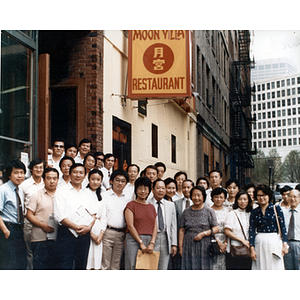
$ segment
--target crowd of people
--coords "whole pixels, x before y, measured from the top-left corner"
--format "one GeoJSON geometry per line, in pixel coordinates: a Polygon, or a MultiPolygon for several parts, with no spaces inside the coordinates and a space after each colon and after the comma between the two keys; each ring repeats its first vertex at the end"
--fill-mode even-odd
{"type": "Polygon", "coordinates": [[[166,167],[163,162],[158,162],[154,165],[149,165],[143,170],[136,164],[129,164],[126,169],[114,169],[115,159],[113,153],[91,152],[92,144],[90,140],[84,138],[78,145],[66,145],[64,139],[55,139],[51,146],[51,151],[46,162],[38,158],[33,159],[27,167],[19,160],[11,160],[6,168],[7,181],[0,186],[0,269],[67,270],[79,269],[98,270],[135,270],[139,251],[143,255],[159,253],[157,269],[162,270],[292,270],[299,269],[300,241],[300,185],[293,189],[287,185],[281,189],[282,201],[274,205],[272,189],[265,185],[246,184],[242,189],[237,179],[229,179],[222,188],[222,171],[213,169],[207,178],[201,177],[194,183],[184,171],[177,172],[173,177],[164,178],[166,167]]]}

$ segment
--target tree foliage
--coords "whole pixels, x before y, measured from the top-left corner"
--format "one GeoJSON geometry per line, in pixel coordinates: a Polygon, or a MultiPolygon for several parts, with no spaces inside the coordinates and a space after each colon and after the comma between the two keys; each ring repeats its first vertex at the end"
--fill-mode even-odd
{"type": "Polygon", "coordinates": [[[294,150],[293,150],[289,152],[289,153],[286,157],[283,164],[283,172],[285,181],[290,182],[300,182],[300,151],[294,150]]]}
{"type": "Polygon", "coordinates": [[[283,170],[282,166],[281,159],[276,149],[271,149],[266,157],[262,150],[258,150],[256,155],[253,156],[254,165],[253,176],[253,183],[257,185],[258,184],[264,184],[269,185],[273,188],[276,183],[283,181],[283,170]]]}

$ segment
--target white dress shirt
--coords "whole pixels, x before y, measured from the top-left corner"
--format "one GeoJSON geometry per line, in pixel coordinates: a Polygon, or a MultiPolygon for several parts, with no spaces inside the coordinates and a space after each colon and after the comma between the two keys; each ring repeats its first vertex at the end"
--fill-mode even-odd
{"type": "Polygon", "coordinates": [[[102,194],[102,201],[104,201],[106,208],[106,214],[107,226],[110,226],[116,228],[121,229],[125,227],[125,221],[124,210],[127,204],[127,203],[131,201],[131,199],[127,197],[124,193],[124,192],[118,197],[113,190],[114,189],[110,189],[102,194]]]}
{"type": "MultiPolygon", "coordinates": [[[[60,187],[57,190],[54,197],[53,205],[54,219],[60,224],[63,219],[68,218],[78,209],[81,205],[88,210],[91,215],[95,213],[95,208],[93,204],[93,198],[88,195],[87,190],[83,188],[78,192],[69,182],[68,184],[60,187]]],[[[81,225],[80,223],[76,225],[81,225]]]]}
{"type": "Polygon", "coordinates": [[[108,173],[110,170],[110,175],[111,175],[112,174],[111,170],[106,169],[108,168],[103,167],[100,169],[103,174],[103,178],[101,186],[101,192],[105,192],[107,189],[111,187],[109,180],[110,180],[110,176],[109,176],[108,173]]]}
{"type": "Polygon", "coordinates": [[[31,196],[36,192],[44,187],[44,181],[42,177],[40,183],[36,183],[33,178],[32,176],[22,182],[19,187],[23,191],[25,200],[25,205],[27,205],[29,201],[31,196]]]}

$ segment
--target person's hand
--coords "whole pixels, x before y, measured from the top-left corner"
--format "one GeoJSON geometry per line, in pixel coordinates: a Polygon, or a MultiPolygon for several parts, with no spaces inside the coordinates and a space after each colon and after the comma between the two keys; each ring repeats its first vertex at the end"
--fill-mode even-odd
{"type": "Polygon", "coordinates": [[[8,239],[10,235],[10,231],[7,229],[4,233],[5,239],[8,239]]]}
{"type": "Polygon", "coordinates": [[[282,250],[282,256],[286,255],[287,253],[288,255],[288,251],[289,252],[287,243],[283,243],[282,250]]]}
{"type": "Polygon", "coordinates": [[[179,247],[179,253],[181,257],[182,255],[182,247],[179,247]]]}
{"type": "Polygon", "coordinates": [[[250,242],[246,240],[243,240],[241,241],[243,245],[245,245],[249,250],[250,246],[250,242]]]}
{"type": "Polygon", "coordinates": [[[54,228],[49,225],[45,223],[44,223],[41,228],[42,228],[43,231],[47,233],[52,233],[56,230],[54,228]]]}
{"type": "Polygon", "coordinates": [[[90,226],[84,225],[78,225],[76,231],[77,234],[79,235],[83,235],[87,234],[90,230],[91,229],[90,226]]]}
{"type": "Polygon", "coordinates": [[[226,244],[221,242],[217,240],[218,246],[219,244],[220,252],[221,253],[225,253],[227,245],[226,244]]]}
{"type": "Polygon", "coordinates": [[[250,251],[251,258],[254,262],[255,261],[257,260],[257,254],[253,246],[252,248],[251,246],[250,251]]]}
{"type": "Polygon", "coordinates": [[[177,246],[172,246],[171,249],[171,254],[173,258],[176,254],[177,252],[177,246]]]}
{"type": "Polygon", "coordinates": [[[195,236],[194,239],[195,241],[199,241],[205,236],[204,232],[201,232],[195,236]]]}
{"type": "Polygon", "coordinates": [[[140,243],[140,248],[142,251],[142,253],[145,253],[147,251],[147,247],[145,246],[143,242],[140,243]]]}
{"type": "Polygon", "coordinates": [[[146,249],[146,252],[150,254],[153,253],[154,245],[153,243],[149,243],[149,244],[146,249]]]}

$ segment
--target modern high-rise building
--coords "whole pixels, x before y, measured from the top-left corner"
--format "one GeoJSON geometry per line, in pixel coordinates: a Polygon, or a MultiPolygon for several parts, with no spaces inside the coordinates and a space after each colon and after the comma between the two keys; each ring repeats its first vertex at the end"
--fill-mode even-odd
{"type": "Polygon", "coordinates": [[[256,94],[252,96],[252,112],[256,118],[256,123],[253,124],[252,131],[253,136],[252,140],[254,148],[260,149],[266,154],[268,154],[270,149],[276,148],[283,161],[287,154],[292,150],[300,150],[300,74],[299,74],[258,81],[256,83],[256,94]]]}
{"type": "Polygon", "coordinates": [[[264,80],[277,77],[292,75],[297,73],[297,69],[293,64],[291,60],[287,58],[275,58],[273,59],[267,59],[259,60],[255,61],[255,66],[256,67],[251,70],[251,80],[255,82],[257,81],[264,80]]]}

